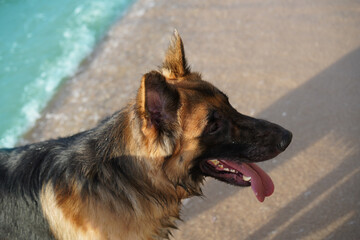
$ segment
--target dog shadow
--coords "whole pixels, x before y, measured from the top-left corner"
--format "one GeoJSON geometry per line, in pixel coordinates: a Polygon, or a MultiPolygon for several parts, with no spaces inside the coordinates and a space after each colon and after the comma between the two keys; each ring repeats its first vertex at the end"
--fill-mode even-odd
{"type": "MultiPolygon", "coordinates": [[[[293,132],[293,141],[289,148],[272,163],[262,165],[268,172],[305,150],[330,133],[342,144],[351,149],[351,154],[345,157],[337,156],[341,162],[339,166],[319,180],[301,194],[296,193],[297,197],[288,204],[279,209],[271,219],[252,234],[246,239],[260,239],[276,237],[276,239],[291,239],[323,235],[322,229],[331,228],[331,238],[340,239],[343,235],[356,237],[360,236],[360,230],[357,226],[360,222],[360,189],[357,185],[360,181],[360,153],[359,146],[360,124],[360,48],[358,48],[310,79],[302,85],[282,97],[255,117],[268,119],[281,125],[293,132]],[[314,224],[318,230],[314,232],[314,224]],[[285,112],[287,117],[282,117],[285,112]]],[[[228,187],[221,183],[212,181],[205,188],[206,204],[199,204],[205,200],[197,198],[189,201],[192,208],[185,206],[182,216],[186,222],[219,203],[243,190],[235,187],[228,187]]],[[[328,161],[328,159],[321,159],[317,156],[317,161],[328,161]]],[[[337,142],[328,148],[337,148],[337,142]]],[[[295,169],[293,174],[297,174],[295,169]]]]}

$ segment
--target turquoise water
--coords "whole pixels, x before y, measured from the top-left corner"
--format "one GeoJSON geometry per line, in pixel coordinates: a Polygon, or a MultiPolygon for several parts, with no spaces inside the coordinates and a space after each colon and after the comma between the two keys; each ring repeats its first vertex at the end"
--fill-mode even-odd
{"type": "Polygon", "coordinates": [[[20,136],[30,128],[40,116],[40,113],[52,96],[61,82],[65,78],[74,74],[79,64],[86,56],[90,54],[95,44],[103,35],[112,23],[121,16],[134,0],[0,0],[0,147],[13,147],[20,136]]]}

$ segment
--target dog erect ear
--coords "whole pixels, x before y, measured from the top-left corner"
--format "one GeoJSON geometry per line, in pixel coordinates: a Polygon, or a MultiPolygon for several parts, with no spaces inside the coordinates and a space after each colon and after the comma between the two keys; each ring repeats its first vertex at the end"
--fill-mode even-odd
{"type": "Polygon", "coordinates": [[[185,53],[183,43],[181,38],[177,31],[175,29],[174,34],[166,54],[164,62],[161,70],[163,75],[167,78],[170,79],[174,79],[185,76],[186,74],[190,73],[190,68],[187,64],[187,61],[185,57],[185,53]]]}
{"type": "Polygon", "coordinates": [[[177,113],[180,104],[178,91],[170,84],[167,83],[165,78],[159,72],[153,71],[144,75],[142,79],[141,85],[138,92],[137,101],[139,111],[145,121],[145,128],[154,127],[158,131],[163,131],[172,127],[177,121],[177,113]]]}

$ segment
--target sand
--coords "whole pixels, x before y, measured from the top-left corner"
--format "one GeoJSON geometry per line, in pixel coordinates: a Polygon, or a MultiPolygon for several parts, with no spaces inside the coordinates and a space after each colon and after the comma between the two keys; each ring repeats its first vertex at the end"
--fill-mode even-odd
{"type": "Polygon", "coordinates": [[[227,93],[232,104],[242,113],[279,123],[293,132],[293,141],[287,151],[273,160],[261,164],[275,182],[275,193],[263,203],[258,202],[250,188],[237,188],[209,179],[204,186],[205,198],[195,198],[185,201],[179,230],[174,232],[174,239],[200,240],[205,239],[360,239],[360,89],[360,1],[327,0],[285,1],[271,0],[267,1],[247,0],[198,1],[188,0],[139,0],[120,21],[113,26],[106,37],[74,77],[64,84],[35,126],[21,143],[26,143],[64,136],[93,127],[102,118],[122,108],[130,98],[134,97],[142,75],[160,65],[173,30],[177,28],[183,39],[188,60],[194,70],[202,72],[203,77],[227,93]]]}

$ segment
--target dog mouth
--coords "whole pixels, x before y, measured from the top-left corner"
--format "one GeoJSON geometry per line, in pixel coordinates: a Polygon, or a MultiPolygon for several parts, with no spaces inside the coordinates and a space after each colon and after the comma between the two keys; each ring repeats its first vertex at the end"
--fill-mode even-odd
{"type": "Polygon", "coordinates": [[[220,159],[212,159],[204,161],[200,164],[200,168],[205,175],[213,177],[216,179],[238,186],[251,186],[252,189],[255,195],[260,202],[264,202],[265,197],[271,196],[274,191],[274,185],[272,180],[269,175],[256,164],[252,163],[237,162],[228,160],[220,159]]]}

